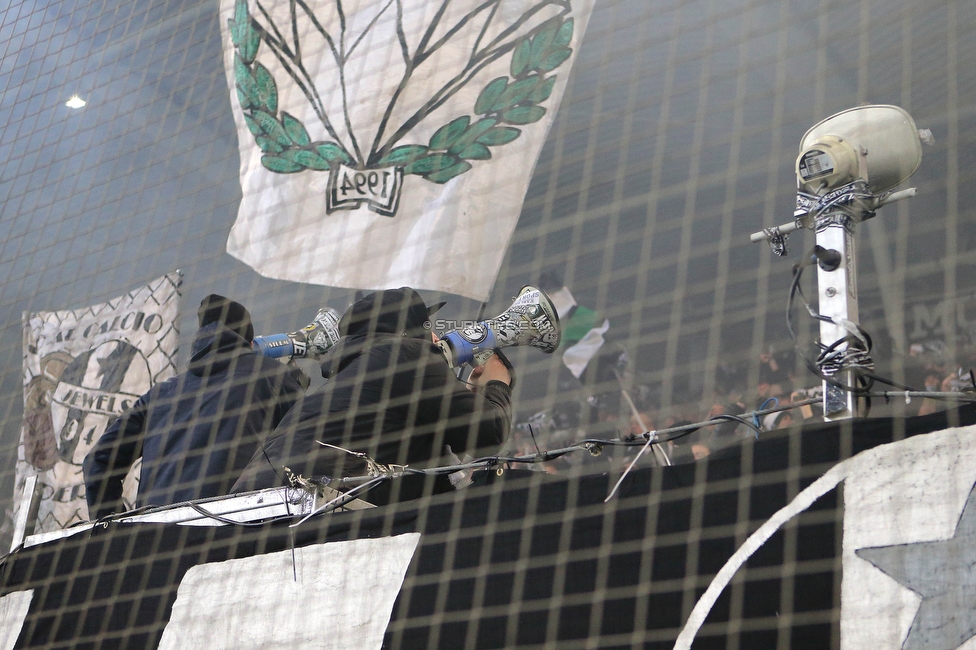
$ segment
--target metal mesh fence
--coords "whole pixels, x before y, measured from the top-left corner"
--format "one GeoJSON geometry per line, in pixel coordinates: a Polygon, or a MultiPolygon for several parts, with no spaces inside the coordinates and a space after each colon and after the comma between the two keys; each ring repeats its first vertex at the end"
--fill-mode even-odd
{"type": "MultiPolygon", "coordinates": [[[[435,318],[451,322],[501,314],[524,284],[533,284],[576,304],[563,313],[564,345],[549,357],[525,346],[508,350],[518,377],[511,397],[514,424],[504,455],[525,455],[591,438],[611,439],[806,400],[821,383],[805,367],[785,326],[792,265],[814,244],[812,232],[796,232],[784,260],[748,235],[791,220],[796,196],[795,164],[798,142],[808,128],[836,112],[866,103],[900,105],[935,136],[910,184],[917,196],[886,207],[857,230],[860,324],[873,336],[876,373],[913,389],[965,390],[976,355],[976,29],[976,4],[949,0],[775,1],[597,0],[570,70],[559,72],[564,94],[535,164],[517,173],[477,162],[496,202],[509,201],[519,173],[528,181],[526,195],[509,241],[501,230],[477,246],[504,250],[500,270],[486,301],[420,288],[427,305],[448,301],[435,318]],[[575,368],[564,352],[596,329],[603,345],[575,368]]],[[[187,369],[198,324],[195,308],[208,293],[222,294],[247,305],[258,334],[295,331],[325,306],[343,312],[362,294],[343,288],[267,278],[226,252],[242,200],[239,97],[228,85],[226,27],[217,2],[12,1],[0,14],[0,486],[6,517],[0,544],[8,545],[25,474],[69,472],[78,485],[82,461],[64,450],[67,438],[89,431],[55,414],[44,440],[24,440],[25,422],[62,396],[56,387],[97,388],[59,377],[81,355],[80,348],[53,355],[30,324],[103,305],[119,309],[123,297],[170,276],[180,292],[165,330],[142,354],[178,358],[176,371],[187,369]],[[166,332],[179,352],[158,349],[166,332]],[[78,109],[64,105],[74,95],[88,103],[78,109]]],[[[500,577],[478,572],[492,548],[471,551],[479,563],[435,569],[455,573],[456,584],[410,572],[410,597],[399,603],[387,640],[408,647],[586,644],[610,614],[590,606],[590,593],[638,610],[632,634],[614,627],[605,641],[621,647],[670,647],[678,621],[655,623],[654,602],[678,599],[683,621],[713,567],[699,564],[681,542],[693,527],[667,532],[651,526],[606,559],[599,547],[618,540],[619,509],[593,525],[595,545],[574,558],[599,578],[593,585],[573,585],[571,526],[601,516],[603,505],[565,498],[566,510],[537,516],[530,525],[554,526],[554,566],[521,553],[530,542],[506,542],[514,555],[500,577]],[[489,603],[484,581],[512,580],[512,601],[489,603]],[[496,633],[464,625],[471,611],[505,621],[496,633]],[[555,593],[530,595],[532,571],[546,573],[555,593]],[[616,568],[636,560],[638,600],[616,568]],[[453,590],[475,594],[463,614],[450,614],[453,590]],[[524,607],[555,597],[582,609],[524,607]],[[675,554],[675,573],[646,554],[675,554]],[[587,621],[584,637],[569,644],[575,619],[587,621]]],[[[707,428],[664,448],[692,485],[707,465],[690,465],[705,454],[731,453],[747,467],[732,480],[737,499],[715,510],[738,511],[725,537],[739,542],[753,523],[741,496],[768,488],[765,477],[753,475],[764,432],[820,417],[815,410],[758,417],[707,428]]],[[[789,586],[771,611],[756,611],[756,640],[709,626],[719,647],[803,647],[800,632],[784,632],[774,613],[789,605],[796,625],[821,626],[813,637],[838,645],[832,613],[799,613],[789,586]]],[[[609,491],[637,449],[606,446],[600,457],[581,451],[525,468],[545,471],[567,491],[583,490],[575,481],[602,480],[609,491]]],[[[831,592],[840,588],[832,554],[806,560],[820,568],[783,581],[831,592]]],[[[941,409],[931,400],[875,400],[870,414],[901,417],[941,409]]],[[[731,619],[742,622],[763,583],[749,580],[730,590],[731,619]]],[[[663,497],[643,514],[659,522],[658,508],[711,508],[688,486],[688,501],[663,497]]],[[[801,346],[809,355],[817,324],[796,310],[801,346]]],[[[837,526],[838,512],[808,514],[799,529],[837,526]]],[[[783,469],[774,482],[792,497],[805,474],[783,469]]],[[[435,534],[428,554],[461,545],[449,527],[435,534]]],[[[100,319],[94,330],[136,323],[120,311],[100,319]]],[[[128,374],[103,394],[139,396],[128,374]]],[[[316,362],[299,361],[317,391],[325,385],[316,362]]],[[[112,586],[156,594],[148,576],[112,586]]],[[[217,558],[226,541],[204,535],[198,547],[217,558]]],[[[796,550],[796,528],[784,533],[787,564],[796,550]]],[[[134,629],[159,615],[125,612],[134,629]]],[[[342,232],[305,239],[313,251],[342,232]]],[[[147,307],[134,329],[152,335],[147,307]]],[[[268,14],[305,3],[265,3],[268,14]]],[[[657,490],[666,478],[648,472],[644,479],[657,490]]],[[[169,607],[168,595],[139,607],[169,607]]],[[[494,537],[523,534],[502,524],[494,537]]],[[[640,472],[654,464],[649,453],[635,465],[640,472]]],[[[90,362],[124,352],[103,348],[90,362]]],[[[308,539],[333,541],[338,535],[323,532],[308,539]]],[[[381,531],[397,532],[392,513],[381,531]]],[[[77,638],[98,639],[98,630],[86,630],[77,638]]],[[[491,492],[489,510],[505,497],[491,492]]]]}

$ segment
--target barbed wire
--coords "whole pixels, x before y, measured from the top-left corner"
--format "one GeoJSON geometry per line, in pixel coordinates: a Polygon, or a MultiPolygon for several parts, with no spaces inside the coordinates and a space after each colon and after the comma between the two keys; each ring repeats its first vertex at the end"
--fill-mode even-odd
{"type": "Polygon", "coordinates": [[[442,475],[475,469],[491,469],[504,464],[538,464],[553,460],[570,453],[585,451],[598,455],[603,447],[634,447],[665,443],[687,436],[702,428],[722,424],[730,419],[757,430],[746,418],[755,418],[823,402],[821,398],[812,398],[789,404],[735,415],[723,414],[704,421],[651,431],[647,431],[628,439],[586,438],[565,447],[549,450],[541,450],[533,454],[516,456],[505,456],[499,455],[479,458],[468,462],[438,467],[418,468],[399,466],[390,467],[376,463],[370,464],[376,473],[365,476],[333,478],[321,484],[337,489],[357,486],[375,479],[380,475],[391,479],[411,475],[442,475]],[[387,468],[378,470],[374,468],[387,468]]]}
{"type": "MultiPolygon", "coordinates": [[[[503,465],[521,464],[528,465],[539,464],[554,460],[568,454],[585,451],[598,456],[603,447],[642,447],[641,452],[630,462],[604,501],[609,501],[644,452],[651,446],[680,439],[706,427],[715,426],[731,420],[762,433],[761,429],[750,422],[764,416],[823,403],[822,398],[811,398],[787,404],[738,414],[721,414],[704,421],[650,431],[624,439],[586,438],[568,446],[550,450],[540,450],[533,454],[512,456],[495,455],[455,464],[428,468],[415,468],[399,465],[385,465],[367,458],[371,474],[363,476],[311,479],[295,475],[292,481],[293,486],[313,493],[320,486],[347,490],[339,496],[325,503],[291,526],[299,526],[315,515],[327,514],[362,496],[381,483],[407,476],[447,475],[473,470],[504,470],[503,465]]],[[[976,404],[976,392],[884,391],[870,392],[871,397],[897,398],[927,398],[976,404]]],[[[243,522],[220,516],[192,502],[177,505],[187,505],[200,514],[229,525],[252,526],[294,519],[294,515],[277,516],[260,522],[243,522]]],[[[143,512],[154,508],[144,507],[134,511],[106,516],[93,523],[104,526],[115,520],[133,516],[133,512],[143,512]]],[[[326,446],[363,458],[364,454],[331,445],[326,446]]]]}

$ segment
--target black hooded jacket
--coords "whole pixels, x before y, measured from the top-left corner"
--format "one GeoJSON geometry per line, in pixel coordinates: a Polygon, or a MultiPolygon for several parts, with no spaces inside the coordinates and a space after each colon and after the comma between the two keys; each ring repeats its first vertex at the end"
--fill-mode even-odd
{"type": "MultiPolygon", "coordinates": [[[[474,393],[456,378],[424,328],[399,327],[365,320],[357,327],[354,314],[352,327],[346,327],[347,333],[322,361],[322,373],[329,381],[322,387],[306,395],[286,417],[248,465],[233,491],[285,486],[283,467],[310,479],[367,476],[367,463],[363,458],[333,447],[363,454],[383,465],[405,465],[415,468],[452,464],[445,446],[460,457],[466,453],[475,457],[496,453],[509,434],[511,419],[511,392],[508,385],[494,380],[474,393]]],[[[415,498],[426,492],[448,491],[452,488],[447,477],[431,478],[419,476],[388,481],[370,491],[363,498],[376,504],[415,498]]]]}
{"type": "Polygon", "coordinates": [[[84,472],[90,515],[95,518],[122,511],[122,481],[137,457],[143,457],[137,505],[164,505],[226,494],[265,436],[275,428],[303,391],[294,370],[273,359],[254,354],[248,340],[216,322],[199,329],[187,371],[153,387],[107,429],[84,460],[84,472]]]}

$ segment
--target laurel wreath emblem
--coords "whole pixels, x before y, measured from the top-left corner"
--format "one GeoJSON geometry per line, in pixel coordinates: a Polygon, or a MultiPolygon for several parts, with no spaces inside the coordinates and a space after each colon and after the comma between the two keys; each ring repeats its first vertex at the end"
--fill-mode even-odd
{"type": "MultiPolygon", "coordinates": [[[[556,82],[556,75],[549,74],[570,58],[574,18],[557,16],[547,21],[514,43],[508,75],[495,78],[482,89],[473,107],[473,114],[460,116],[437,129],[426,145],[406,144],[370,153],[366,167],[397,166],[406,174],[418,175],[433,183],[444,183],[472,169],[472,162],[492,159],[491,148],[506,145],[521,136],[521,127],[542,120],[548,109],[541,104],[549,98],[556,82]]],[[[235,50],[234,67],[236,91],[246,124],[262,152],[261,163],[269,171],[285,174],[308,170],[327,171],[340,165],[356,165],[354,157],[337,142],[312,140],[304,124],[288,112],[278,110],[278,88],[270,71],[256,59],[262,40],[262,30],[249,12],[246,0],[236,0],[234,17],[227,22],[235,50]]]]}

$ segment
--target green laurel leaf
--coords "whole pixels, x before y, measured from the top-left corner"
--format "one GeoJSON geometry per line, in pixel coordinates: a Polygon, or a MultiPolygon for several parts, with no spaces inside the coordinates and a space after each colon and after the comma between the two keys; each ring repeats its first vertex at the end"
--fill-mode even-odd
{"type": "Polygon", "coordinates": [[[241,42],[239,45],[235,43],[239,48],[240,54],[245,63],[250,64],[254,61],[260,46],[260,34],[253,27],[250,20],[247,20],[244,25],[241,42]]]}
{"type": "Polygon", "coordinates": [[[333,143],[329,142],[316,142],[313,146],[318,155],[331,164],[339,164],[337,163],[351,164],[352,160],[340,147],[333,143]]]}
{"type": "Polygon", "coordinates": [[[484,114],[490,111],[492,106],[496,103],[498,99],[504,92],[508,84],[508,77],[498,77],[490,82],[481,92],[475,103],[474,110],[475,114],[484,114]]]}
{"type": "Polygon", "coordinates": [[[281,154],[283,158],[305,168],[320,171],[326,171],[330,169],[330,163],[315,152],[305,149],[288,149],[281,154]]]}
{"type": "Polygon", "coordinates": [[[263,133],[277,142],[284,147],[290,146],[292,142],[281,123],[272,115],[260,110],[253,110],[252,115],[259,125],[263,133]]]}
{"type": "MultiPolygon", "coordinates": [[[[500,122],[520,126],[539,121],[546,115],[548,108],[538,105],[552,97],[557,77],[546,77],[545,73],[554,70],[570,57],[575,22],[571,17],[564,21],[557,17],[542,24],[533,35],[522,38],[513,49],[509,76],[498,77],[490,81],[480,92],[473,107],[474,116],[461,116],[438,128],[431,137],[427,146],[416,144],[395,147],[373,164],[402,166],[404,173],[420,175],[430,182],[444,183],[472,169],[471,160],[487,160],[492,158],[491,147],[509,144],[521,135],[521,129],[510,126],[501,126],[500,122]]],[[[291,154],[287,151],[282,155],[302,164],[309,162],[303,155],[291,154]]]]}
{"type": "Polygon", "coordinates": [[[254,108],[249,97],[246,95],[239,85],[236,88],[238,99],[241,106],[241,109],[245,111],[254,108]]]}
{"type": "Polygon", "coordinates": [[[258,136],[262,135],[263,133],[260,126],[254,118],[249,115],[250,114],[244,113],[244,119],[246,124],[249,130],[253,135],[258,136]]]}
{"type": "Polygon", "coordinates": [[[259,62],[256,62],[253,67],[254,89],[252,100],[256,107],[261,109],[273,115],[277,112],[278,104],[278,97],[276,83],[273,77],[266,67],[259,62]]]}
{"type": "Polygon", "coordinates": [[[246,35],[245,31],[249,18],[247,7],[246,0],[238,0],[235,4],[235,11],[234,18],[228,20],[232,41],[235,47],[239,48],[246,35]]]}
{"type": "Polygon", "coordinates": [[[278,100],[277,85],[270,71],[255,59],[261,42],[260,34],[250,17],[247,7],[247,0],[236,0],[234,18],[227,20],[235,50],[234,69],[236,88],[247,127],[254,137],[257,145],[264,153],[261,158],[262,166],[275,173],[293,173],[308,169],[324,171],[339,163],[351,164],[352,160],[337,144],[329,142],[312,142],[307,130],[300,120],[283,111],[281,121],[277,120],[278,100]]]}
{"type": "Polygon", "coordinates": [[[546,22],[539,31],[532,39],[531,50],[528,67],[531,69],[536,69],[549,53],[554,40],[558,31],[562,24],[559,18],[555,18],[546,22]]]}
{"type": "Polygon", "coordinates": [[[250,70],[238,54],[235,53],[234,60],[234,72],[239,101],[243,110],[247,110],[255,106],[255,100],[257,93],[257,89],[255,81],[251,74],[250,70]]]}
{"type": "Polygon", "coordinates": [[[533,103],[541,103],[549,98],[553,90],[557,78],[553,76],[542,81],[529,95],[525,97],[525,101],[533,103]]]}
{"type": "Polygon", "coordinates": [[[522,125],[530,124],[539,120],[546,114],[546,108],[540,106],[530,105],[526,105],[513,108],[503,112],[500,116],[502,120],[511,124],[522,125]]]}
{"type": "Polygon", "coordinates": [[[495,126],[497,120],[493,118],[483,118],[468,128],[449,150],[449,153],[458,154],[495,126]]]}
{"type": "Polygon", "coordinates": [[[554,39],[552,44],[554,48],[561,48],[568,47],[572,39],[574,28],[574,18],[568,18],[559,29],[554,39]]]}
{"type": "Polygon", "coordinates": [[[276,173],[292,173],[302,171],[304,167],[285,158],[273,155],[263,155],[261,159],[262,165],[267,169],[276,173]]]}
{"type": "Polygon", "coordinates": [[[455,156],[447,154],[436,153],[417,160],[404,167],[404,174],[418,174],[423,175],[449,168],[457,164],[458,160],[455,156]]]}
{"type": "Polygon", "coordinates": [[[560,65],[571,56],[572,50],[567,48],[566,49],[558,50],[550,54],[538,65],[538,69],[542,72],[548,72],[554,69],[560,65]]]}
{"type": "Polygon", "coordinates": [[[539,83],[539,77],[533,76],[518,81],[508,86],[505,91],[492,106],[491,110],[496,111],[503,110],[514,106],[525,99],[535,88],[539,83]]]}
{"type": "Polygon", "coordinates": [[[528,67],[531,58],[532,44],[529,38],[524,38],[515,48],[510,66],[510,72],[513,77],[517,78],[525,72],[528,67]]]}
{"type": "Polygon", "coordinates": [[[396,147],[378,161],[378,166],[401,165],[407,165],[422,156],[426,155],[429,149],[425,146],[421,145],[405,145],[396,147]]]}
{"type": "Polygon", "coordinates": [[[228,19],[227,23],[233,45],[238,49],[243,38],[243,34],[238,22],[233,19],[228,19]]]}
{"type": "Polygon", "coordinates": [[[467,128],[470,122],[470,117],[466,115],[453,120],[436,131],[429,141],[429,145],[431,149],[449,149],[467,128]]]}
{"type": "Polygon", "coordinates": [[[301,121],[286,112],[282,112],[282,123],[284,130],[291,142],[301,147],[309,145],[311,140],[307,131],[301,121]]]}
{"type": "Polygon", "coordinates": [[[251,76],[250,68],[246,65],[238,53],[235,53],[234,60],[234,68],[235,80],[238,86],[240,86],[244,83],[253,82],[253,78],[251,76]]]}
{"type": "Polygon", "coordinates": [[[486,160],[491,158],[491,152],[485,145],[475,142],[462,149],[457,155],[462,159],[479,160],[486,160]]]}
{"type": "Polygon", "coordinates": [[[482,136],[478,138],[477,142],[487,146],[497,146],[506,144],[518,138],[521,133],[520,129],[509,127],[495,127],[482,136]]]}
{"type": "MultiPolygon", "coordinates": [[[[238,0],[235,4],[235,12],[233,21],[240,30],[247,22],[249,18],[249,14],[247,6],[247,0],[238,0]]],[[[243,36],[243,32],[239,32],[237,36],[241,37],[243,36]]],[[[239,40],[234,40],[234,44],[238,46],[239,40]]]]}
{"type": "Polygon", "coordinates": [[[284,149],[281,145],[274,140],[258,134],[255,138],[256,143],[262,151],[266,153],[277,154],[281,153],[284,149]]]}
{"type": "Polygon", "coordinates": [[[425,175],[426,180],[441,184],[445,183],[455,177],[466,172],[472,168],[471,164],[465,161],[461,161],[456,164],[441,170],[425,175]]]}

